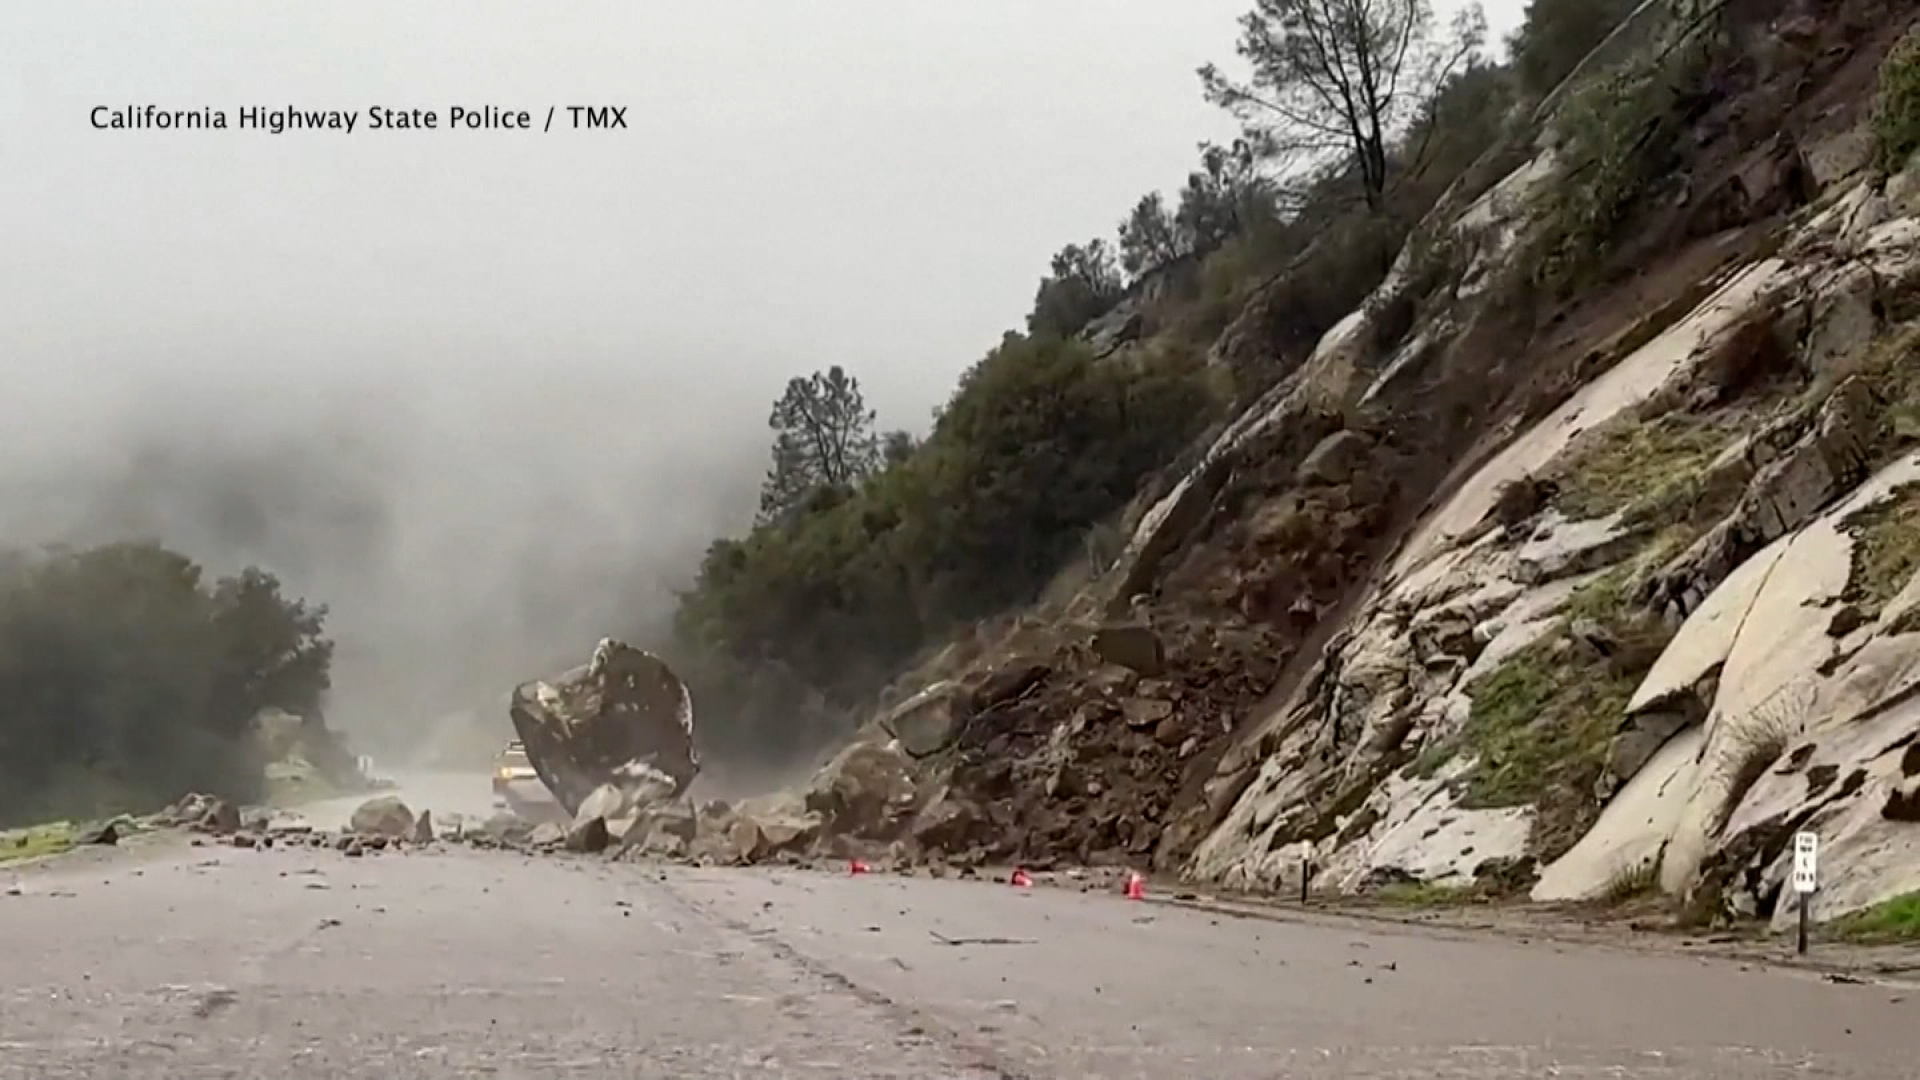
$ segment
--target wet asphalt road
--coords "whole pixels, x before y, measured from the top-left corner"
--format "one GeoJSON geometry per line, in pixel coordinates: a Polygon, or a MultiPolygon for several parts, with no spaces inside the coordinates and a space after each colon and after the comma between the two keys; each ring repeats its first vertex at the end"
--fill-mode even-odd
{"type": "Polygon", "coordinates": [[[258,852],[179,843],[0,875],[0,1078],[224,1076],[241,1077],[892,1077],[1413,1078],[1909,1076],[1920,1056],[1920,993],[1694,959],[1422,934],[1346,923],[1257,921],[1062,889],[1015,889],[1002,884],[759,870],[699,870],[447,849],[356,858],[302,848],[258,852]]]}

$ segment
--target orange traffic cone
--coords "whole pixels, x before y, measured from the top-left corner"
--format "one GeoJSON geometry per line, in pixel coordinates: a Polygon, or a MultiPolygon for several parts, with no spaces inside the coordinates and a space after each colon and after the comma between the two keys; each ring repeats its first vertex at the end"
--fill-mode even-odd
{"type": "Polygon", "coordinates": [[[1124,887],[1124,897],[1129,900],[1145,900],[1145,878],[1137,872],[1130,872],[1124,887]]]}
{"type": "Polygon", "coordinates": [[[855,875],[862,874],[870,872],[870,867],[865,863],[857,859],[849,860],[849,873],[855,875]]]}
{"type": "Polygon", "coordinates": [[[1029,887],[1033,886],[1033,880],[1024,869],[1015,868],[1010,877],[1009,884],[1016,887],[1029,887]]]}

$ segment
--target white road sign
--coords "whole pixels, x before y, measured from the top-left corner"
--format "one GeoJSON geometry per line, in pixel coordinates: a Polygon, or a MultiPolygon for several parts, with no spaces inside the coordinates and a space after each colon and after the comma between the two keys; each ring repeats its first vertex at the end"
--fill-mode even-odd
{"type": "Polygon", "coordinates": [[[1792,887],[1797,894],[1808,894],[1815,892],[1817,887],[1817,873],[1818,839],[1817,834],[1810,832],[1798,832],[1794,838],[1794,855],[1792,873],[1792,887]]]}

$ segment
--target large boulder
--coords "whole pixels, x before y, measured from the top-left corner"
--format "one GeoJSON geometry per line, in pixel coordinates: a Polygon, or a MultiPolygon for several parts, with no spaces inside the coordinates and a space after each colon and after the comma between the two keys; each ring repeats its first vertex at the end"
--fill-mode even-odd
{"type": "Polygon", "coordinates": [[[509,712],[535,771],[570,816],[578,814],[586,800],[609,785],[619,789],[619,798],[628,809],[672,798],[690,784],[700,769],[693,741],[692,702],[686,686],[660,658],[613,639],[602,639],[589,663],[551,680],[534,680],[515,689],[509,712]]]}
{"type": "Polygon", "coordinates": [[[355,834],[383,836],[392,839],[403,839],[412,835],[415,825],[414,814],[397,796],[380,796],[367,801],[355,810],[350,820],[350,830],[355,834]]]}
{"type": "Polygon", "coordinates": [[[803,799],[806,810],[821,816],[827,833],[871,839],[888,839],[903,829],[913,813],[916,791],[911,760],[901,751],[885,743],[865,742],[852,745],[837,755],[815,775],[803,799]]]}
{"type": "Polygon", "coordinates": [[[902,702],[881,719],[880,725],[898,741],[908,755],[924,757],[938,752],[952,743],[970,714],[970,703],[965,689],[956,682],[944,681],[930,686],[902,702]]]}

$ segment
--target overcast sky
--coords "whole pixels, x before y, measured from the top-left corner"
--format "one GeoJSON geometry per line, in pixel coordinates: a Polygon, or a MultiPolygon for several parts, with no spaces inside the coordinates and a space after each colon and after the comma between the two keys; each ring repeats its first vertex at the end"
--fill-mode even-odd
{"type": "MultiPolygon", "coordinates": [[[[356,729],[410,718],[463,694],[501,692],[556,658],[583,658],[598,634],[659,614],[713,532],[745,523],[765,456],[767,408],[787,377],[839,362],[859,377],[885,425],[922,429],[961,371],[1023,317],[1048,256],[1064,243],[1108,232],[1135,197],[1180,183],[1201,140],[1231,135],[1227,119],[1201,101],[1194,68],[1229,60],[1242,0],[799,0],[528,3],[20,2],[0,5],[0,218],[7,270],[0,305],[8,384],[0,403],[0,541],[156,535],[221,570],[257,560],[332,607],[343,651],[337,718],[356,729]],[[162,107],[360,111],[355,132],[95,131],[92,108],[162,107]],[[498,107],[559,115],[551,132],[366,131],[372,108],[498,107]],[[625,130],[565,131],[567,105],[623,106],[625,130]]],[[[1498,31],[1514,23],[1521,0],[1488,7],[1498,31]]]]}

